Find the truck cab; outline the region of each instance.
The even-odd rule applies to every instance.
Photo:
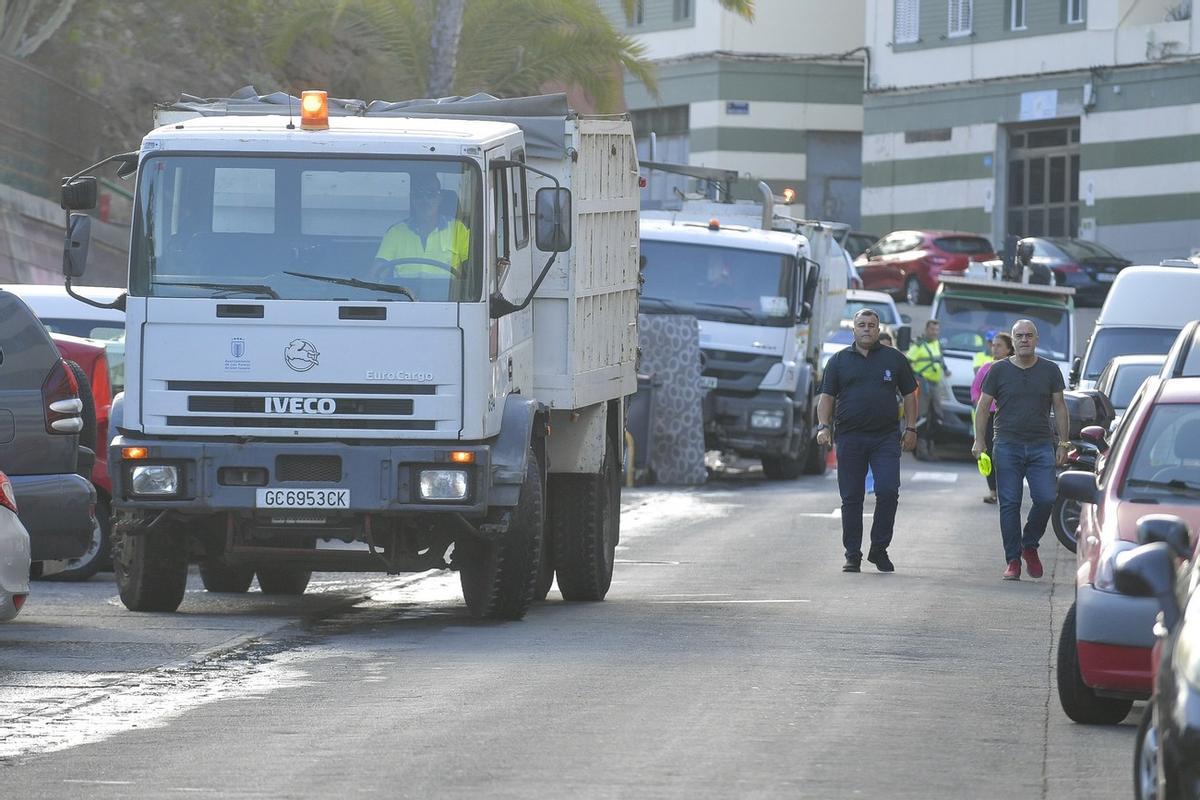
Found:
[[[1009,332],[1016,321],[1023,318],[1032,320],[1037,326],[1040,340],[1037,355],[1055,362],[1067,380],[1075,347],[1073,289],[982,278],[954,278],[946,276],[942,278],[933,302],[931,318],[941,323],[941,347],[949,373],[948,378],[939,384],[943,414],[942,425],[934,441],[940,444],[970,445],[974,437],[970,388],[979,361],[978,354],[987,354],[989,341],[996,332]]]
[[[704,221],[669,218],[641,220],[642,287],[641,313],[691,315],[697,319],[703,363],[701,381],[705,391],[705,447],[760,459],[768,478],[795,478],[803,472],[823,473],[826,455],[815,441],[815,396],[819,387],[822,344],[839,322],[847,285],[844,262],[830,259],[832,239],[829,230],[817,228],[805,235],[723,222],[718,218]]]

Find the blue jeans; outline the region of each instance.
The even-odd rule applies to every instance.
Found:
[[[1057,494],[1055,452],[1053,445],[1048,442],[1030,444],[997,440],[993,446],[993,466],[996,478],[1001,530],[1006,562],[1018,559],[1025,548],[1036,549],[1046,529]],[[1032,507],[1022,530],[1020,515],[1023,496],[1023,480],[1029,484]]]
[[[836,443],[838,480],[841,499],[843,542],[846,558],[860,558],[863,533],[863,511],[866,475],[869,468],[874,477],[876,502],[871,533],[871,550],[875,552],[886,550],[891,543],[900,485],[900,442],[897,430],[879,434],[863,433],[843,433],[838,435]]]

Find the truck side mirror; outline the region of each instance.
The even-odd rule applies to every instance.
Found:
[[[543,252],[564,252],[570,249],[572,240],[571,219],[571,193],[569,189],[563,188],[545,187],[537,191],[535,199],[536,223],[536,247]]]
[[[64,183],[61,189],[60,207],[68,211],[82,211],[94,209],[97,204],[98,191],[96,178],[92,176],[82,176]]]
[[[63,268],[63,274],[68,280],[82,277],[85,271],[90,239],[90,233],[91,219],[88,215],[80,213],[71,213],[64,245]]]
[[[810,261],[805,273],[803,290],[798,311],[798,318],[801,323],[807,322],[812,316],[814,302],[820,276],[820,268],[818,264]]]
[[[895,337],[895,345],[898,350],[905,352],[911,347],[912,341],[912,330],[911,325],[905,324],[894,329]]]
[[[1081,357],[1077,356],[1073,359],[1068,378],[1069,388],[1073,388],[1078,386],[1082,368],[1082,361]]]

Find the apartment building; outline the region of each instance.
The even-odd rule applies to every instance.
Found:
[[[1006,235],[1077,236],[1105,244],[1137,262],[1154,263],[1163,257],[1186,256],[1200,248],[1200,29],[1190,0],[866,0],[866,38],[871,54],[870,87],[864,97],[862,227],[880,233],[903,228],[953,228],[987,234],[997,241]]]
[[[656,134],[658,159],[733,170],[767,181],[777,194],[790,187],[797,192],[795,213],[858,224],[861,184],[864,0],[757,0],[753,22],[722,9],[717,0],[638,0],[632,22],[622,13],[619,0],[597,0],[618,27],[641,43],[657,67],[658,95],[629,77],[624,91],[643,159],[649,156],[649,133]],[[678,182],[656,175],[647,191],[651,199],[668,202]]]

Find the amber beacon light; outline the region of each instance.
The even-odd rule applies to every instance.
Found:
[[[308,90],[302,92],[300,105],[301,109],[301,128],[305,130],[328,130],[328,107],[327,92],[318,90]]]

